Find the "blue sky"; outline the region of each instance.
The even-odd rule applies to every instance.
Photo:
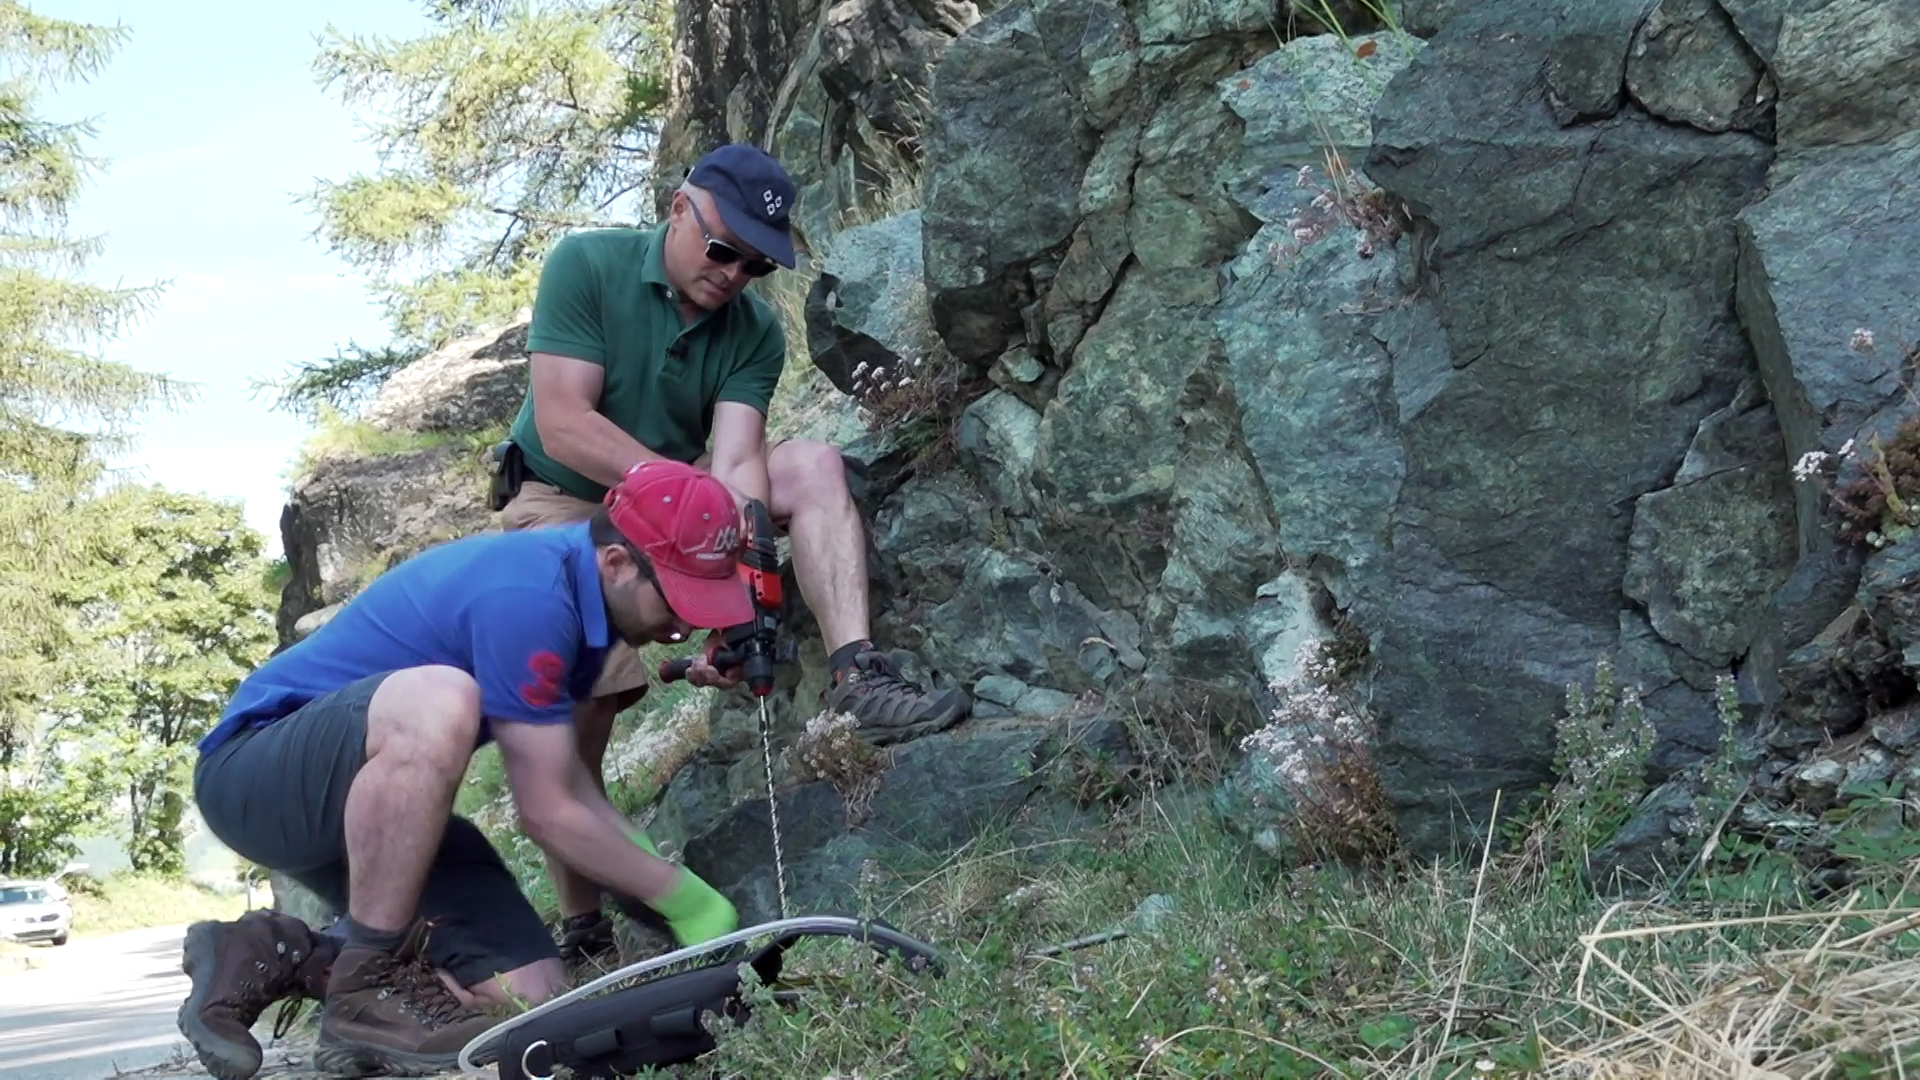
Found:
[[[42,98],[49,119],[96,118],[98,134],[89,151],[107,160],[70,215],[75,233],[104,236],[106,250],[86,275],[103,284],[167,283],[156,309],[103,351],[108,357],[194,383],[198,399],[177,411],[153,414],[141,424],[139,445],[121,460],[141,479],[244,501],[247,517],[277,553],[287,465],[308,428],[249,392],[251,379],[279,377],[293,361],[329,355],[352,339],[369,346],[386,342],[383,315],[358,276],[311,235],[315,218],[294,200],[321,177],[339,179],[373,166],[353,112],[311,74],[317,35],[330,24],[346,32],[411,37],[427,25],[416,0],[336,0],[324,5],[233,0],[29,0],[30,8],[47,16],[128,27],[129,34],[108,66],[91,80],[59,87]]]

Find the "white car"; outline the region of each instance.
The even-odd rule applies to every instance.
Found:
[[[54,881],[0,881],[0,939],[21,942],[47,941],[56,946],[67,944],[74,916],[66,890]]]

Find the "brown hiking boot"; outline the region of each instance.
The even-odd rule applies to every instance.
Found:
[[[248,1080],[261,1068],[262,1050],[250,1029],[267,1007],[286,998],[324,1000],[328,969],[338,948],[333,941],[313,932],[304,922],[272,910],[252,910],[233,922],[201,921],[188,927],[183,945],[182,967],[193,985],[178,1013],[178,1027],[195,1049],[201,1064],[219,1080]],[[283,1022],[293,1018],[289,1012],[281,1014]]]
[[[869,738],[878,746],[944,730],[969,714],[972,703],[963,689],[953,688],[933,693],[924,692],[904,678],[893,658],[879,651],[858,652],[848,669],[824,693],[825,702],[830,711],[851,713]]]
[[[419,921],[395,953],[351,945],[341,950],[330,979],[314,1064],[322,1071],[337,1076],[423,1076],[457,1069],[459,1052],[472,1040],[501,1021],[484,1010],[463,1008],[424,954],[427,924]]]

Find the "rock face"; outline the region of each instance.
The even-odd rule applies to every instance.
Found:
[[[1421,853],[1480,832],[1496,792],[1512,807],[1548,779],[1565,691],[1605,660],[1639,691],[1658,733],[1649,779],[1662,785],[1625,842],[1651,845],[1686,808],[1693,767],[1722,744],[1714,692],[1725,676],[1767,751],[1756,774],[1775,813],[1819,814],[1850,779],[1908,775],[1920,743],[1920,561],[1909,521],[1874,494],[1875,450],[1920,495],[1920,446],[1904,317],[1920,287],[1912,177],[1920,175],[1915,20],[1898,0],[1432,0],[1408,6],[1409,35],[1360,24],[1286,39],[1276,3],[1079,0],[786,2],[759,10],[697,0],[679,15],[687,55],[715,58],[709,83],[683,83],[666,158],[727,133],[775,145],[803,183],[801,222],[820,264],[806,275],[806,351],[839,404],[796,432],[840,442],[866,516],[875,633],[916,676],[971,689],[976,713],[948,732],[862,732],[873,774],[858,791],[795,764],[825,684],[824,651],[791,577],[788,633],[799,650],[771,704],[775,783],[771,806],[753,704],[743,691],[717,697],[708,741],[663,794],[654,834],[758,916],[776,909],[766,821],[778,809],[791,883],[803,907],[849,903],[861,862],[951,846],[991,822],[1074,821],[1080,765],[1138,754],[1114,714],[1198,715],[1224,738],[1264,722],[1305,641],[1344,641],[1351,687],[1378,724],[1377,761],[1403,837]],[[376,462],[343,464],[302,483],[289,510],[289,626],[348,590],[345,566],[424,541],[415,516],[470,529],[478,498],[432,506],[441,442],[393,478]],[[476,403],[512,381],[512,361],[473,353],[393,384],[392,395],[463,379]],[[447,431],[486,413],[387,398],[370,416]],[[852,405],[888,416],[906,394],[913,420],[864,432]],[[409,511],[372,492],[413,491]]]
[[[1845,122],[1827,89],[1809,86],[1807,40],[1834,40],[1842,4],[1627,0],[1568,6],[1533,0],[1422,7],[1420,39],[1391,33],[1274,42],[1261,5],[1121,5],[1103,0],[1021,0],[990,11],[942,52],[931,82],[922,207],[839,235],[849,250],[815,285],[815,360],[836,384],[912,355],[917,299],[951,359],[993,385],[954,410],[955,467],[876,493],[873,566],[885,622],[929,669],[976,687],[990,716],[1037,688],[1080,694],[1200,682],[1258,718],[1266,685],[1290,672],[1291,645],[1342,622],[1365,635],[1367,695],[1382,730],[1376,754],[1409,841],[1432,850],[1503,790],[1518,797],[1547,778],[1564,691],[1608,658],[1641,688],[1660,734],[1656,780],[1716,749],[1715,676],[1736,673],[1750,706],[1772,710],[1786,697],[1777,669],[1845,605],[1848,559],[1788,466],[1812,444],[1785,372],[1797,364],[1867,411],[1819,431],[1832,452],[1889,400],[1886,365],[1842,350],[1849,332],[1823,328],[1826,356],[1776,356],[1762,311],[1777,298],[1837,320],[1851,282],[1822,251],[1857,250],[1865,232],[1781,240],[1814,280],[1797,286],[1755,264],[1756,230],[1768,207],[1829,179],[1811,152],[1834,143],[1879,140],[1902,114],[1903,31],[1887,30],[1859,60],[1821,62],[1881,108]],[[1900,165],[1877,160],[1835,198],[1862,209],[1868,183],[1899,185]],[[1893,18],[1898,4],[1876,4],[1844,25]],[[1898,271],[1868,295],[1911,295]],[[924,239],[919,283],[910,260],[913,230]],[[1865,248],[1900,244],[1897,225]]]

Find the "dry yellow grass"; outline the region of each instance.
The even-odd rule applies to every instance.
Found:
[[[1578,1004],[1595,1016],[1607,1035],[1585,1046],[1561,1048],[1552,1056],[1550,1074],[1599,1080],[1803,1080],[1816,1077],[1905,1076],[1920,1060],[1920,962],[1914,933],[1920,926],[1920,908],[1858,909],[1858,894],[1835,910],[1661,925],[1658,916],[1625,904],[1614,907],[1582,941],[1581,974],[1572,991]],[[1810,940],[1803,948],[1759,950],[1741,962],[1685,965],[1666,962],[1669,956],[1698,955],[1700,939],[1754,929],[1799,927]],[[1644,913],[1649,924],[1614,926]],[[1638,954],[1632,967],[1620,958],[1624,951]],[[1868,928],[1842,932],[1865,921]]]

